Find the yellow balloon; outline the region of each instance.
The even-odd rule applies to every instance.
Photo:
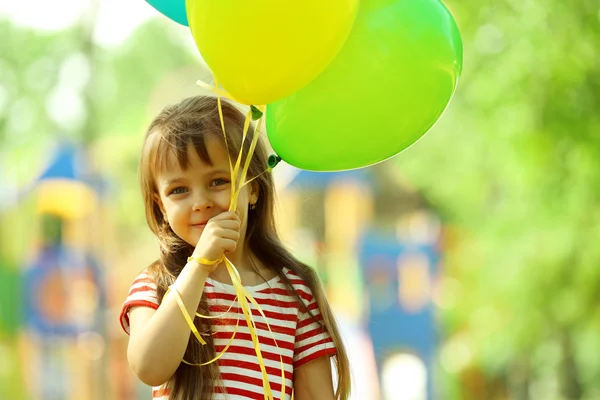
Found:
[[[350,33],[357,12],[359,0],[186,0],[188,22],[197,47],[219,83],[238,101],[245,104],[268,104],[281,99],[299,90],[319,75],[336,56]]]

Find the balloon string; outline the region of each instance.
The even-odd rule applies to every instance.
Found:
[[[265,315],[260,306],[248,291],[244,287],[241,283],[241,278],[235,266],[225,257],[225,262],[239,301],[239,304],[246,321],[254,347],[263,378],[264,397],[268,400],[274,400],[268,376],[262,354],[254,320],[248,301],[255,305],[256,309],[263,317],[267,325],[269,331],[277,348],[279,347]],[[242,188],[250,182],[246,180],[247,172],[258,141],[260,129],[262,125],[264,110],[264,106],[257,106],[260,114],[245,161],[238,182],[238,175],[241,164],[243,149],[248,133],[253,112],[252,108],[247,112],[242,135],[242,142],[240,149],[233,171],[231,179],[233,188],[230,201],[230,211],[235,211],[238,205],[237,201]],[[281,353],[279,351],[282,376],[281,393],[281,398],[284,399],[285,389],[285,372]],[[217,97],[220,97],[220,93],[217,93]],[[219,107],[222,105],[218,102]],[[222,126],[225,124],[221,121]]]
[[[177,303],[188,325],[199,342],[203,345],[207,344],[205,340],[200,335],[184,305],[178,292],[172,284],[163,297],[163,300],[170,293],[174,293]],[[227,344],[221,352],[214,358],[206,362],[198,364],[191,363],[182,358],[182,362],[191,366],[204,366],[213,363],[224,355],[230,346],[234,339],[239,325],[239,318],[238,316],[232,336]],[[223,316],[229,312],[233,306],[235,298],[228,310],[228,311],[218,316],[210,317],[211,316],[206,316],[196,313],[196,315],[206,318],[218,318]]]
[[[227,137],[224,120],[222,107],[221,100],[222,95],[218,95],[217,97],[218,107],[219,116],[223,135],[227,154],[229,167],[230,175],[233,175],[233,170],[231,160],[227,138]],[[218,87],[218,82],[215,76],[215,89],[219,88]],[[202,81],[197,81],[200,82]]]
[[[264,173],[273,170],[271,165],[260,174],[246,182],[246,178],[250,163],[258,142],[260,129],[262,125],[265,106],[253,106],[246,115],[243,132],[242,143],[234,166],[229,155],[229,148],[227,147],[231,177],[232,191],[230,197],[230,211],[235,211],[238,205],[237,200],[242,188]],[[256,325],[251,309],[250,303],[254,305],[258,313],[263,317],[269,332],[277,348],[280,349],[266,316],[258,303],[243,285],[238,271],[230,260],[223,258],[236,293],[236,297],[226,312],[218,316],[208,316],[196,313],[199,318],[219,318],[230,312],[237,298],[238,303],[248,327],[262,375],[264,394],[265,400],[274,400],[267,371],[260,347]],[[226,146],[228,145],[222,106],[221,97],[225,97],[235,101],[227,92],[217,87],[213,87],[199,80],[198,85],[216,94],[220,120]],[[172,293],[176,296],[177,303],[192,332],[202,345],[206,344],[198,332],[176,289],[171,286],[165,295]],[[249,129],[252,117],[257,117],[258,121],[256,130],[254,132],[247,155],[242,166],[242,153]],[[237,323],[232,336],[223,350],[212,360],[199,364],[192,364],[183,359],[182,362],[189,365],[200,366],[208,365],[222,357],[230,346],[237,332],[240,319],[238,315]],[[281,400],[285,395],[285,372],[281,350],[279,352],[281,371]]]
[[[201,80],[197,80],[196,83],[199,86],[207,90],[212,92],[217,95],[219,99],[223,97],[229,99],[233,101],[236,101],[228,92],[223,89],[219,88],[217,82],[216,77],[215,79],[215,86],[213,86]]]

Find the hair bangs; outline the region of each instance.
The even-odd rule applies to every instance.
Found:
[[[170,134],[160,131],[156,131],[148,137],[148,145],[150,153],[147,158],[147,162],[148,172],[154,171],[156,173],[177,167],[184,171],[188,169],[190,165],[190,155],[189,151],[194,150],[203,163],[212,166],[214,165],[206,146],[206,134],[218,140],[224,145],[224,139],[221,133],[213,131],[200,130],[187,130],[178,134]],[[152,179],[157,178],[152,175]]]

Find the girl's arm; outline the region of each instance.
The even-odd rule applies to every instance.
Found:
[[[127,354],[129,365],[141,381],[151,386],[159,386],[171,378],[180,364],[187,346],[191,331],[180,310],[174,295],[170,293],[164,299],[158,310],[146,307],[134,307],[129,311],[130,331],[130,337]],[[189,315],[193,318],[199,304],[208,272],[205,267],[192,261],[185,266],[176,281],[174,286],[180,295]]]
[[[334,391],[333,387],[331,365],[329,356],[324,356],[319,358],[301,366],[294,371],[294,400],[334,400]]]
[[[157,386],[166,382],[171,378],[182,361],[189,339],[191,331],[177,303],[174,292],[165,297],[157,310],[141,307],[132,308],[129,313],[130,337],[127,354],[130,367],[142,382],[152,386]],[[209,220],[194,251],[194,256],[211,260],[219,259],[225,252],[234,252],[239,238],[240,220],[235,212],[224,212]],[[218,264],[202,265],[194,261],[189,261],[179,275],[174,285],[184,304],[189,316],[193,318],[199,305],[208,274],[217,268]]]

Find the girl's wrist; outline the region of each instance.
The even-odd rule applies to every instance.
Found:
[[[218,264],[222,261],[223,257],[214,260],[192,254],[192,255],[187,258],[187,262],[194,262],[200,265],[206,266],[213,267]]]
[[[196,279],[200,279],[205,280],[211,272],[210,268],[205,265],[200,264],[193,260],[188,262],[187,262],[185,266],[185,269],[191,270],[192,274],[196,276]]]
[[[201,270],[207,275],[214,270],[221,260],[209,260],[202,257],[197,256],[193,255],[188,257],[187,261],[186,266],[191,266],[195,270]]]

